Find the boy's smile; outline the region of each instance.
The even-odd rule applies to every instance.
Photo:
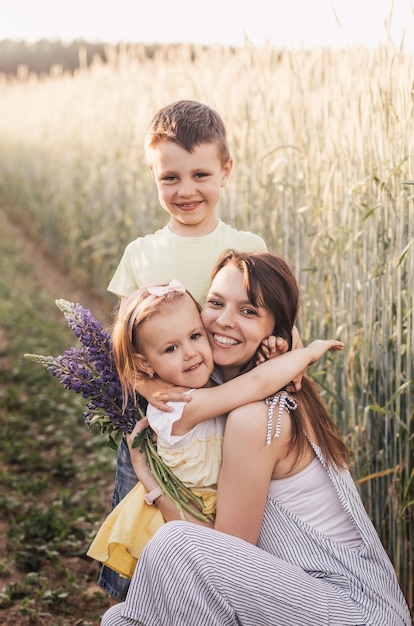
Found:
[[[232,160],[228,161],[226,165],[222,166],[219,156],[217,145],[213,143],[206,143],[196,146],[191,153],[186,150],[176,143],[163,141],[149,151],[150,167],[158,190],[160,203],[170,215],[169,227],[173,232],[182,236],[200,236],[210,233],[217,226],[217,218],[215,210],[220,198],[220,190],[224,187],[232,168]]]

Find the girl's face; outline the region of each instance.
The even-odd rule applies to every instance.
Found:
[[[164,305],[161,310],[143,323],[140,330],[141,355],[137,355],[138,366],[149,374],[154,373],[167,382],[175,385],[193,388],[201,388],[207,383],[213,368],[212,352],[199,313],[195,304],[188,295],[184,295],[172,303]]]
[[[220,366],[226,380],[238,375],[243,368],[251,360],[263,339],[272,334],[275,323],[274,315],[268,310],[262,307],[254,307],[249,301],[246,289],[243,284],[243,273],[232,265],[227,265],[218,272],[211,285],[201,316],[212,348],[214,362]]]

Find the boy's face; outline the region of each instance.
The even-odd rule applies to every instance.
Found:
[[[170,215],[170,221],[169,226],[174,233],[184,236],[201,236],[209,233],[217,226],[217,220],[215,210],[219,200],[221,188],[224,187],[232,168],[232,159],[223,167],[219,158],[218,149],[216,143],[206,143],[196,146],[191,154],[176,143],[170,142],[162,142],[157,146],[146,151],[153,177],[158,189],[159,199],[162,206]]]

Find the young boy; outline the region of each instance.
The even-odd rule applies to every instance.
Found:
[[[181,100],[166,106],[155,115],[148,128],[145,141],[145,153],[152,176],[158,190],[160,203],[169,216],[168,224],[157,232],[139,238],[128,244],[116,271],[107,289],[120,297],[128,296],[141,287],[167,282],[173,278],[179,280],[202,305],[208,290],[211,272],[222,250],[230,248],[248,252],[268,249],[264,240],[256,234],[236,230],[223,222],[215,215],[221,192],[231,173],[233,163],[228,146],[225,127],[219,115],[207,105],[195,101]],[[138,483],[132,466],[126,441],[122,440],[118,452],[115,484],[112,501],[112,508]],[[112,604],[124,600],[130,581],[103,566],[98,584],[109,594]]]

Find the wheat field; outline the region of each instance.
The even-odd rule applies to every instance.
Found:
[[[345,355],[329,357],[312,371],[352,452],[353,470],[366,506],[393,561],[407,599],[413,598],[414,481],[413,438],[414,404],[413,364],[414,356],[414,56],[388,45],[374,50],[354,48],[348,50],[280,51],[269,48],[204,48],[184,45],[162,48],[150,56],[142,45],[109,52],[110,63],[95,62],[67,75],[57,66],[47,76],[30,76],[23,66],[15,78],[0,77],[0,198],[3,207],[32,232],[61,265],[81,283],[102,294],[127,242],[164,225],[165,221],[143,154],[144,129],[158,108],[182,97],[200,100],[216,108],[226,123],[235,166],[220,206],[220,217],[238,227],[263,235],[270,249],[288,260],[300,280],[302,302],[299,329],[305,343],[312,338],[337,337],[346,343]]]

